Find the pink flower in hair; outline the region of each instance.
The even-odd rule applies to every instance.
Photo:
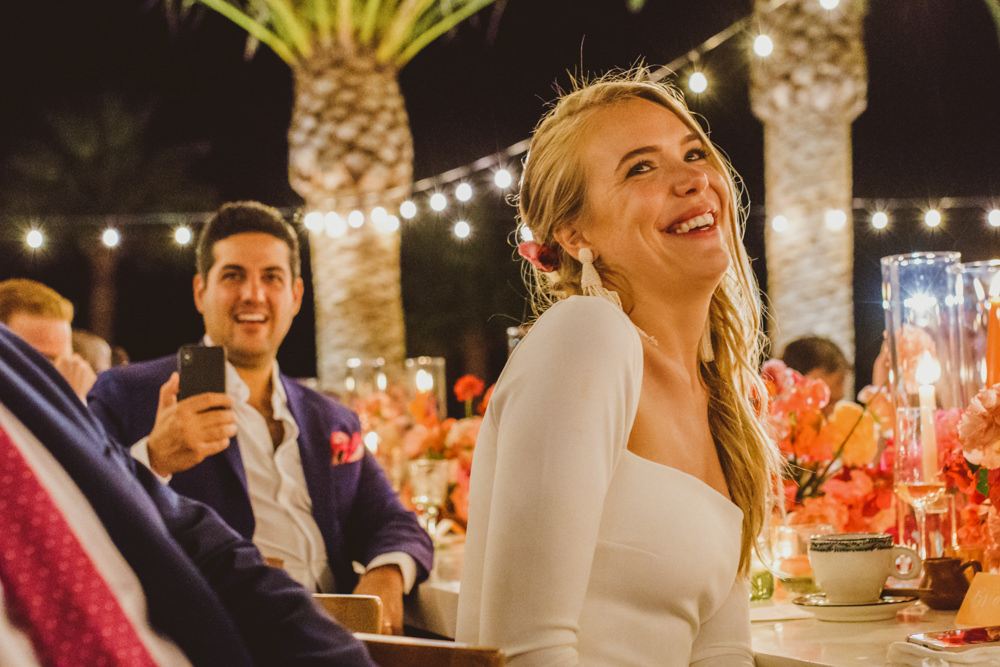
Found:
[[[524,241],[518,245],[518,252],[520,256],[528,261],[537,269],[542,272],[549,273],[555,271],[558,267],[559,262],[557,254],[554,249],[539,244],[534,241]]]

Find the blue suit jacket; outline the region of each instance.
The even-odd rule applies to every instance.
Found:
[[[425,579],[432,565],[433,547],[429,537],[416,520],[415,515],[403,507],[381,468],[367,449],[361,461],[331,465],[331,435],[337,431],[350,435],[361,430],[355,413],[292,379],[282,376],[289,408],[300,430],[298,444],[314,517],[322,535],[338,592],[351,593],[358,580],[352,566],[353,560],[366,565],[379,554],[401,551],[411,555],[417,564],[417,582]],[[172,356],[111,369],[101,374],[87,398],[90,409],[118,441],[128,447],[152,432],[161,387],[176,368],[176,358]],[[242,535],[251,540],[255,526],[239,444],[234,436],[228,448],[188,470],[174,474],[169,485],[182,494],[208,504]]]
[[[194,665],[215,667],[221,665],[373,665],[362,644],[318,611],[309,594],[281,571],[265,566],[257,549],[225,524],[210,508],[181,496],[159,483],[147,470],[137,464],[109,436],[51,364],[0,323],[0,400],[50,451],[87,498],[114,543],[137,576],[146,595],[151,626],[177,643]]]

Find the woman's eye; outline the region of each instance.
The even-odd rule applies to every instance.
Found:
[[[627,173],[627,177],[629,177],[640,174],[645,173],[651,170],[653,166],[651,162],[646,160],[644,160],[637,163],[630,168]]]
[[[707,151],[703,148],[699,147],[699,148],[689,150],[686,155],[687,161],[697,161],[702,160],[707,158]]]

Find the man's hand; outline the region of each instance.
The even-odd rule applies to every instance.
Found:
[[[206,458],[225,449],[236,432],[235,417],[232,410],[232,399],[224,393],[208,393],[196,395],[178,402],[179,375],[174,372],[170,378],[160,389],[159,402],[155,423],[148,440],[148,451],[150,467],[158,474],[165,477],[191,468]]]
[[[96,380],[96,375],[89,363],[76,353],[71,353],[54,359],[53,364],[59,373],[63,376],[83,402],[86,403],[86,396]]]
[[[383,601],[383,634],[403,635],[403,577],[398,565],[386,565],[371,570],[362,575],[353,593],[361,595],[376,595]]]

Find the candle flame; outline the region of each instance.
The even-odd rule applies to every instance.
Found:
[[[417,389],[421,391],[430,391],[434,386],[434,378],[429,372],[423,369],[419,369],[415,376],[415,384]]]
[[[940,378],[940,365],[933,357],[929,351],[925,351],[918,363],[915,373],[915,377],[918,383],[925,385],[933,384]]]

